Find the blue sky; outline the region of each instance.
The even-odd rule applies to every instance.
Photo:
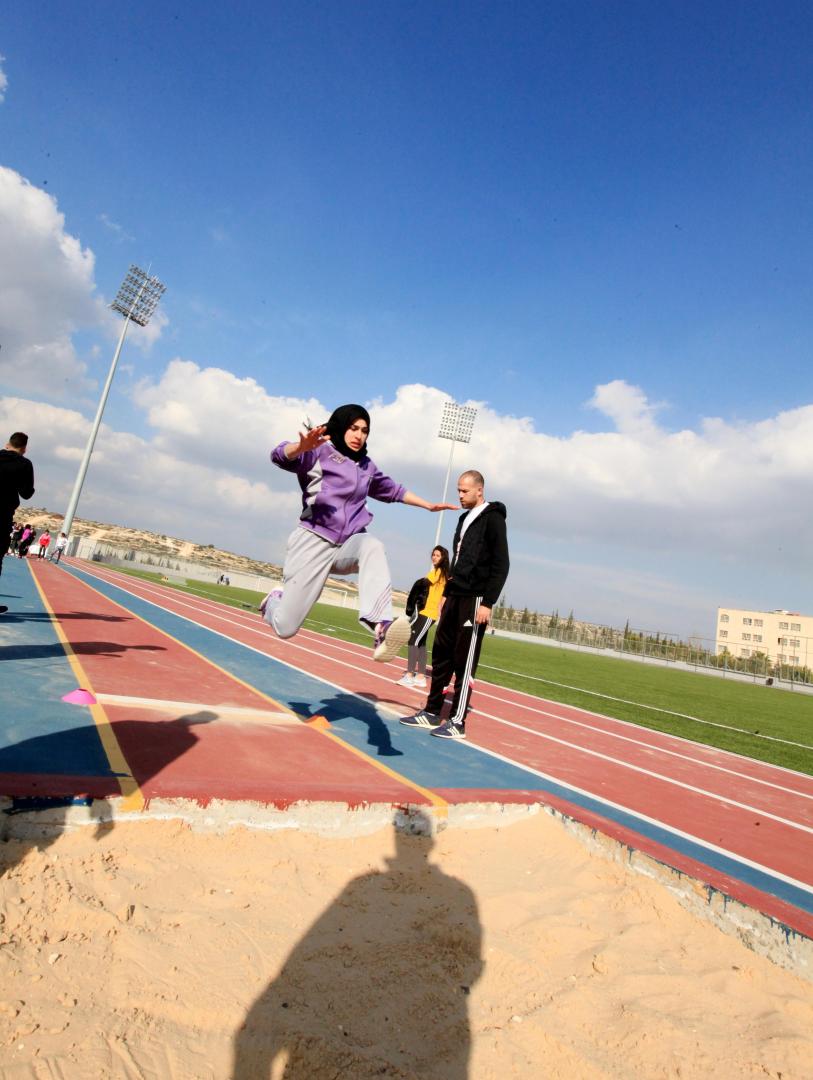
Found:
[[[55,201],[67,234],[95,257],[84,300],[110,300],[129,262],[148,263],[167,284],[160,336],[144,347],[129,346],[106,417],[112,431],[164,449],[173,440],[145,404],[145,381],[168,392],[173,359],[256,382],[271,399],[394,403],[400,386],[418,385],[487,404],[495,418],[491,439],[517,438],[503,474],[491,474],[496,498],[542,503],[538,516],[516,510],[517,546],[529,559],[524,575],[518,562],[515,590],[542,610],[575,607],[579,616],[623,623],[628,616],[685,632],[708,631],[717,603],[812,607],[809,510],[797,505],[775,538],[763,524],[751,546],[725,539],[767,512],[757,489],[769,482],[781,505],[810,491],[796,457],[761,477],[762,443],[750,486],[734,460],[723,529],[703,527],[717,507],[711,492],[675,497],[665,514],[643,513],[623,483],[629,462],[569,503],[549,474],[548,442],[576,454],[575,433],[621,435],[639,389],[661,437],[644,437],[639,462],[659,457],[661,487],[689,466],[661,451],[683,430],[700,435],[707,454],[691,466],[701,478],[720,465],[721,446],[704,437],[704,421],[715,417],[741,437],[740,459],[777,418],[811,405],[813,11],[796,3],[208,4],[176,12],[159,4],[40,6],[18,3],[6,8],[0,39],[5,88],[0,106],[0,164]],[[0,391],[89,416],[108,362],[112,329],[89,312],[61,322],[55,337],[73,350],[73,365],[37,360],[54,377],[22,379],[11,349],[0,350]],[[658,600],[626,602],[623,586],[599,603],[596,578],[643,568],[676,591],[702,588],[690,611]],[[378,440],[416,486],[442,483],[446,455],[434,445],[434,417],[423,427],[404,411],[414,442],[431,448],[434,472]],[[512,477],[510,464],[531,445],[509,419],[527,417],[543,481]],[[385,512],[382,526],[394,534],[394,575],[411,581],[406,546],[419,536]],[[559,569],[547,580],[529,567],[535,557],[565,559],[584,568],[562,592]],[[267,530],[259,506],[251,526],[253,553],[275,557],[255,536]],[[619,385],[610,413],[596,406],[596,387]],[[810,455],[808,413],[792,441]],[[55,502],[66,485],[55,460],[49,474]],[[485,442],[477,448],[489,464],[500,460]],[[552,534],[545,527],[545,504],[559,524]],[[259,466],[246,462],[244,473],[261,484]],[[222,426],[241,423],[239,401]]]

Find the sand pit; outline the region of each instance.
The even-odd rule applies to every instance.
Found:
[[[586,850],[582,843],[546,814],[503,828],[445,830],[434,840],[382,831],[355,839],[328,839],[299,832],[203,834],[180,824],[158,821],[80,829],[38,846],[13,840],[0,845],[0,1075],[5,1078],[301,1078],[417,1077],[444,1080],[524,1078],[809,1077],[813,1074],[813,987],[685,911],[662,886]]]

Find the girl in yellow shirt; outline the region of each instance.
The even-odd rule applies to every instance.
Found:
[[[431,553],[432,568],[425,577],[415,582],[410,593],[405,612],[411,621],[411,633],[408,645],[408,659],[407,672],[397,681],[400,685],[418,688],[426,688],[427,642],[429,631],[438,619],[444,591],[449,572],[449,553],[445,547],[436,546]]]

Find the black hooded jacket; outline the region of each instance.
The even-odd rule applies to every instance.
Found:
[[[416,580],[413,584],[408,595],[405,607],[405,613],[410,618],[415,612],[419,612],[426,604],[429,596],[430,580],[425,576]]]
[[[3,449],[0,452],[0,512],[7,514],[14,512],[20,504],[20,497],[28,499],[34,495],[34,479],[33,466],[28,459],[14,451]]]
[[[453,542],[453,558],[450,575],[443,595],[481,596],[484,606],[493,607],[497,603],[508,576],[509,564],[506,523],[506,508],[501,502],[490,502],[472,523],[466,532],[461,545],[460,536],[468,511],[459,518]]]

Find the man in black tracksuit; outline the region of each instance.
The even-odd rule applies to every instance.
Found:
[[[21,432],[15,432],[10,437],[4,449],[0,451],[0,574],[2,570],[2,563],[9,547],[14,514],[20,503],[20,498],[29,499],[34,495],[34,476],[32,464],[25,457],[28,439],[27,435]],[[7,607],[0,605],[1,611],[6,611]]]
[[[476,670],[483,638],[492,610],[504,587],[509,569],[505,506],[498,502],[488,503],[484,497],[484,479],[479,472],[472,470],[462,474],[458,481],[459,501],[466,512],[459,519],[454,538],[451,571],[446,585],[432,652],[432,682],[425,708],[414,715],[402,718],[399,722],[408,727],[431,729],[432,736],[453,739],[465,739],[465,721],[470,702],[473,678]],[[444,691],[453,673],[456,679],[450,716],[445,724],[440,719]]]

